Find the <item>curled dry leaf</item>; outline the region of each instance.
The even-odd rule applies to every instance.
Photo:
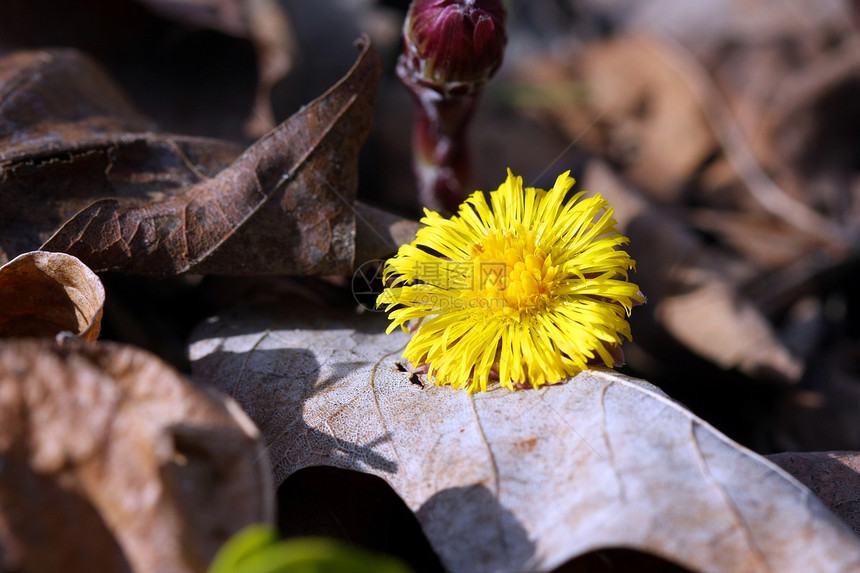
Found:
[[[17,52],[0,59],[0,89],[3,105],[0,109],[0,187],[4,200],[0,206],[0,258],[7,259],[38,248],[68,219],[97,199],[110,195],[127,204],[141,204],[160,200],[200,181],[214,176],[240,153],[235,146],[208,139],[158,134],[150,131],[155,127],[137,112],[99,66],[81,53],[71,50]]]
[[[380,73],[379,56],[365,39],[357,64],[341,82],[272,131],[230,164],[237,152],[233,146],[215,141],[152,133],[99,68],[73,51],[17,53],[0,60],[0,89],[4,102],[0,115],[0,192],[10,199],[0,209],[4,223],[0,246],[7,256],[37,249],[72,253],[96,271],[119,270],[155,276],[192,272],[220,274],[311,274],[344,273],[351,269],[354,253],[354,217],[352,204],[357,186],[357,157],[370,128],[374,96]]]
[[[856,534],[860,534],[860,452],[812,452],[804,453],[788,452],[770,455],[768,459],[782,468],[812,490],[819,499],[853,528]]]
[[[274,462],[276,484],[301,467],[328,465],[368,472],[386,480],[414,512],[445,566],[452,572],[544,571],[597,548],[624,547],[652,553],[696,571],[721,572],[750,571],[851,571],[860,566],[860,540],[793,478],[771,463],[737,445],[646,382],[603,370],[584,372],[561,384],[534,391],[492,391],[474,395],[431,384],[399,363],[407,334],[383,335],[386,320],[379,314],[348,315],[295,303],[242,311],[214,318],[198,329],[189,348],[194,372],[235,396],[260,427]]]
[[[0,569],[7,571],[205,571],[213,555],[229,536],[250,523],[271,521],[273,503],[268,460],[255,427],[232,400],[212,391],[196,388],[151,354],[115,344],[85,345],[72,340],[60,346],[46,341],[25,340],[0,343],[0,484]]]
[[[64,331],[88,341],[94,341],[99,334],[105,297],[104,288],[99,277],[75,257],[63,253],[31,252],[20,255],[0,268],[0,337],[53,337]]]
[[[96,201],[69,220],[41,247],[45,250],[73,253],[97,270],[120,270],[160,276],[190,272],[216,274],[344,274],[351,270],[354,256],[354,214],[352,205],[357,187],[357,155],[370,129],[374,97],[381,69],[377,53],[365,39],[357,64],[341,82],[253,145],[214,178],[205,180],[161,201],[139,206],[111,198]]]

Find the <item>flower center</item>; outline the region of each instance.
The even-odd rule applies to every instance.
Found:
[[[496,310],[502,310],[505,314],[518,315],[521,311],[542,309],[553,294],[558,267],[552,264],[552,258],[536,245],[533,232],[521,229],[516,232],[497,233],[489,235],[480,243],[473,244],[471,248],[471,257],[475,264],[474,275],[474,294],[492,303],[486,306]]]

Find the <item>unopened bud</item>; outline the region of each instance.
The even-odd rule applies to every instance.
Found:
[[[507,40],[506,27],[506,11],[501,0],[413,0],[404,23],[404,41],[405,53],[400,63],[412,81],[434,88],[446,94],[463,94],[477,92],[501,65]]]

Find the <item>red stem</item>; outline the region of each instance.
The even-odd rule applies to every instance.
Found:
[[[447,213],[454,213],[471,190],[471,165],[467,134],[469,123],[479,100],[480,94],[444,95],[432,87],[415,81],[402,65],[398,65],[398,76],[409,89],[417,103],[413,140],[413,161],[419,189],[419,198],[423,206]]]

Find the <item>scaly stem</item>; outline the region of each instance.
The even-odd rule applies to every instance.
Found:
[[[398,65],[398,75],[417,101],[413,140],[413,164],[417,179],[421,204],[432,210],[454,213],[471,190],[471,161],[468,144],[468,125],[480,98],[479,94],[450,95],[446,97],[431,87],[415,82],[402,65]]]

